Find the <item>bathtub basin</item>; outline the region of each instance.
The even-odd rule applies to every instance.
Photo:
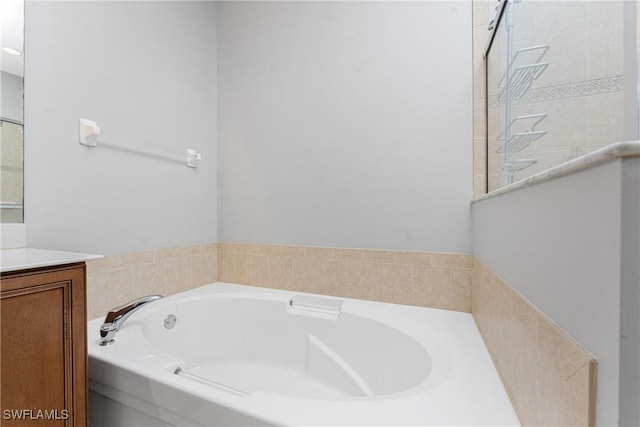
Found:
[[[110,346],[99,347],[99,327],[103,319],[89,321],[90,422],[92,426],[112,426],[319,425],[517,425],[518,421],[470,314],[216,283],[151,303],[129,318]]]

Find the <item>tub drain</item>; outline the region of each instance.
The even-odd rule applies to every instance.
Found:
[[[175,315],[171,314],[169,315],[167,315],[164,320],[164,327],[167,329],[172,329],[175,325],[177,321],[177,319]]]

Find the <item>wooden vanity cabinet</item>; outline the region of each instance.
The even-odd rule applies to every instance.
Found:
[[[7,272],[1,274],[0,319],[1,338],[0,345],[0,426],[72,426],[79,427],[87,425],[87,374],[85,264],[81,262],[59,266]]]

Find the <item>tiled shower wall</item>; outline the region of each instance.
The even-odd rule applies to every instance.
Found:
[[[520,152],[513,153],[511,159],[536,159],[538,163],[513,175],[514,182],[609,144],[623,140],[623,1],[560,2],[528,1],[514,4],[514,49],[548,43],[549,49],[542,61],[550,64],[524,96],[512,104],[512,117],[525,114],[548,113],[547,117],[538,125],[537,130],[547,130],[547,134]],[[473,18],[474,58],[474,195],[482,194],[482,177],[486,177],[484,143],[486,128],[485,117],[485,74],[482,56],[488,39],[488,21],[494,12],[497,1],[474,0]],[[500,159],[496,137],[502,130],[498,112],[501,105],[497,100],[497,88],[490,85],[489,90],[489,191],[499,186],[498,171]],[[498,57],[493,48],[491,58],[491,64],[497,64]]]

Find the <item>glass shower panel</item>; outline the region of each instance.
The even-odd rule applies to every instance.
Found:
[[[490,191],[520,180],[612,143],[623,140],[623,1],[555,1],[519,0],[507,2],[496,29],[494,40],[486,57],[487,67],[488,190]]]

